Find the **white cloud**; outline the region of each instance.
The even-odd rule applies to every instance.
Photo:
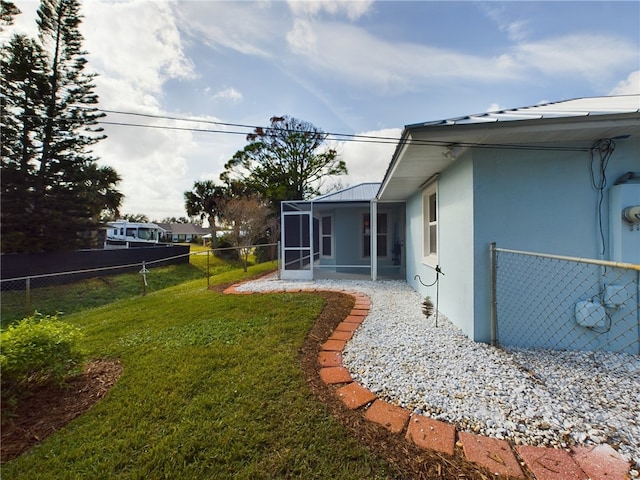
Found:
[[[493,21],[497,25],[499,30],[507,33],[509,39],[515,42],[520,42],[525,40],[529,32],[528,21],[524,20],[507,20],[508,14],[512,14],[511,10],[507,11],[505,4],[497,2],[477,2],[477,7],[481,9],[487,17]]]
[[[349,20],[356,20],[367,13],[374,1],[370,0],[364,0],[360,1],[348,0],[288,0],[288,4],[291,11],[295,16],[316,16],[324,12],[333,15],[346,15]]]
[[[203,41],[213,49],[226,48],[248,55],[269,58],[274,55],[273,48],[282,38],[286,29],[286,20],[273,12],[271,3],[267,2],[223,1],[209,1],[205,2],[182,2],[173,9],[173,15],[187,34],[199,42]]]
[[[83,5],[82,32],[85,38],[84,47],[90,54],[88,58],[91,69],[99,74],[95,81],[101,107],[108,110],[132,112],[161,116],[167,114],[162,105],[164,101],[164,87],[167,81],[190,79],[195,77],[194,66],[184,53],[184,47],[169,1],[144,2],[130,1],[115,2],[94,0]],[[122,211],[128,213],[142,213],[156,219],[169,215],[184,216],[183,199],[189,155],[195,147],[192,132],[126,126],[104,125],[109,137],[94,148],[102,163],[113,166],[123,179],[118,188],[125,194]],[[164,126],[167,122],[146,118],[109,114],[106,121]]]
[[[148,125],[153,128],[111,125],[104,125],[108,138],[97,145],[95,151],[103,163],[113,166],[123,179],[119,187],[125,195],[122,213],[143,213],[153,219],[159,219],[168,216],[184,216],[184,192],[191,189],[195,180],[205,178],[217,179],[225,162],[237,149],[237,138],[231,135],[175,130],[170,128],[211,129],[211,123],[186,122],[174,120],[132,117],[127,115],[110,114],[106,120],[118,123],[134,123]],[[206,122],[219,122],[216,117],[193,117]],[[223,126],[216,126],[215,130],[224,130]]]
[[[392,92],[396,94],[413,91],[429,82],[443,82],[449,80],[503,80],[517,77],[518,68],[508,68],[508,64],[501,63],[494,59],[463,54],[450,50],[412,43],[391,43],[376,37],[357,27],[343,23],[307,22],[305,26],[307,38],[314,38],[316,47],[314,51],[300,49],[296,51],[300,60],[316,72],[335,78],[339,78],[342,83],[356,86],[361,89],[372,89],[387,93]]]
[[[610,76],[626,64],[637,60],[636,47],[632,43],[610,35],[572,34],[525,43],[527,20],[501,21],[499,12],[495,14],[500,28],[508,32],[513,44],[506,43],[488,55],[480,51],[474,54],[432,44],[390,41],[353,23],[344,21],[344,16],[359,16],[371,11],[371,2],[293,1],[287,4],[293,17],[284,15],[280,4],[256,4],[252,2],[188,2],[175,9],[188,31],[195,35],[203,35],[213,48],[229,48],[244,54],[266,58],[294,78],[310,77],[316,84],[328,79],[339,80],[342,85],[377,94],[400,94],[424,90],[434,86],[448,86],[453,82],[502,83],[512,81],[529,81],[539,75],[588,78],[594,84],[610,83]],[[285,45],[293,55],[282,52]]]
[[[397,142],[402,132],[402,128],[390,128],[374,131],[370,131],[358,133],[359,136],[373,137],[370,142],[362,141],[337,141],[331,142],[333,147],[339,151],[341,158],[347,164],[348,174],[345,178],[338,179],[345,185],[354,185],[365,182],[381,182],[393,155]]]
[[[452,50],[413,43],[395,43],[387,42],[351,25],[336,23],[307,22],[306,27],[307,38],[314,38],[315,50],[311,52],[300,49],[296,52],[308,66],[321,73],[339,78],[345,83],[356,85],[361,88],[373,88],[385,92],[408,92],[449,81],[505,82],[519,79],[527,81],[537,75],[552,77],[560,75],[585,78],[595,85],[608,81],[612,73],[627,65],[637,62],[637,51],[631,43],[611,36],[601,35],[569,35],[504,48],[503,53],[495,57],[467,54]]]
[[[299,53],[309,55],[315,55],[316,49],[317,39],[310,24],[307,20],[295,19],[293,27],[286,35],[287,41],[291,49],[295,53]]]
[[[640,69],[630,73],[626,79],[619,82],[609,93],[609,95],[621,95],[636,94],[640,94]]]
[[[129,1],[116,3],[96,0],[84,4],[83,10],[84,18],[81,29],[85,38],[84,47],[90,54],[88,58],[92,69],[111,78],[120,78],[141,90],[154,94],[161,93],[163,84],[170,79],[185,79],[194,77],[193,65],[184,53],[180,35],[168,1],[144,2]]]
[[[532,71],[538,71],[546,75],[568,75],[585,77],[594,83],[607,81],[613,71],[618,70],[625,65],[637,63],[637,52],[634,46],[623,40],[611,36],[592,34],[570,34],[562,37],[550,38],[543,41],[520,45],[513,51],[518,64]]]
[[[213,100],[230,100],[234,102],[238,102],[242,100],[244,95],[233,87],[229,87],[222,90],[217,91],[213,96]]]

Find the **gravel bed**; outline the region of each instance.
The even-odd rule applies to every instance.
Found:
[[[506,351],[471,341],[443,315],[439,315],[437,328],[434,315],[426,319],[421,310],[422,297],[402,281],[378,281],[318,280],[313,282],[282,281],[272,277],[241,285],[239,290],[261,291],[308,288],[340,289],[366,293],[371,299],[372,307],[369,315],[342,352],[343,363],[354,379],[386,401],[430,417],[452,423],[460,430],[506,439],[516,444],[562,447],[608,443],[635,465],[632,475],[636,478],[640,463],[640,357],[625,354],[518,350]]]

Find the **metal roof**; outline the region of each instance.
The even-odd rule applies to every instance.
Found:
[[[385,175],[377,197],[383,201],[404,201],[433,177],[448,168],[463,153],[476,148],[526,149],[533,145],[566,145],[581,146],[588,150],[594,141],[603,138],[640,138],[640,95],[582,98],[472,115],[405,126]]]
[[[314,203],[339,202],[370,201],[375,198],[381,184],[380,182],[372,182],[368,183],[363,183],[317,197],[312,200]]]
[[[628,113],[640,113],[640,95],[622,95],[607,97],[588,97],[547,103],[531,106],[470,115],[454,118],[408,125],[404,128],[411,129],[423,126],[448,125],[456,125],[538,119],[550,118],[573,117]]]

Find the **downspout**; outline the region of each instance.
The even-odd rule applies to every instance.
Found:
[[[370,258],[371,278],[372,282],[377,280],[377,200],[373,199],[370,203]]]

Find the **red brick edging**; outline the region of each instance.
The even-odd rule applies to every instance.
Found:
[[[620,454],[607,444],[595,446],[576,446],[569,450],[530,446],[514,446],[504,440],[458,431],[453,425],[415,413],[377,398],[375,394],[353,380],[349,372],[342,364],[341,352],[356,330],[366,318],[371,307],[371,299],[363,293],[338,290],[331,291],[352,295],[356,303],[349,315],[341,322],[323,345],[318,355],[319,376],[327,384],[339,386],[335,393],[348,408],[362,411],[366,419],[379,424],[396,434],[404,434],[405,438],[420,448],[432,450],[454,456],[456,448],[469,460],[497,474],[519,479],[554,480],[629,480],[630,464],[623,459]],[[236,290],[238,283],[224,290],[224,294],[245,294],[254,292],[241,292]],[[299,289],[295,292],[319,292],[327,289]],[[278,292],[270,289],[269,293]]]

